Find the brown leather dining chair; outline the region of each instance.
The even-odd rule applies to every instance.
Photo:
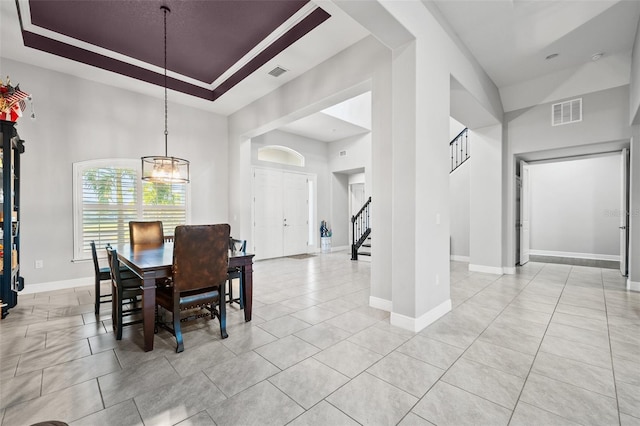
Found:
[[[145,245],[162,245],[165,241],[163,229],[163,225],[161,221],[129,221],[130,243],[132,245],[136,244]]]
[[[220,324],[220,332],[223,339],[228,337],[226,330],[226,318],[224,288],[227,279],[228,257],[230,226],[226,224],[214,225],[183,225],[175,227],[172,275],[172,283],[168,286],[159,286],[156,291],[156,303],[166,310],[172,313],[172,329],[165,324],[159,324],[170,329],[175,336],[177,345],[176,352],[180,352],[184,350],[183,338],[181,330],[181,310],[196,308],[204,309],[209,312],[194,314],[186,319],[193,319],[205,316],[218,317]]]

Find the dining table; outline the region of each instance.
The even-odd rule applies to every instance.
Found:
[[[155,321],[156,291],[156,279],[171,277],[173,261],[173,242],[166,242],[160,245],[151,245],[123,244],[117,246],[117,254],[119,261],[141,278],[144,345],[144,351],[153,351]],[[243,290],[244,316],[246,322],[251,321],[252,311],[252,290],[253,286],[252,277],[252,268],[254,254],[240,251],[229,251],[229,267],[236,267],[241,269]]]

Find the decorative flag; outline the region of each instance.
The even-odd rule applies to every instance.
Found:
[[[6,85],[0,81],[0,119],[15,122],[22,116],[22,112],[26,109],[26,104],[25,99],[30,98],[29,94],[20,90],[19,86],[12,87],[8,81]]]

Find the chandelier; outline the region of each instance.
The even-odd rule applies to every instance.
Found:
[[[189,161],[184,159],[168,156],[168,119],[167,76],[167,15],[170,11],[169,7],[165,6],[160,7],[164,14],[164,85],[165,125],[164,135],[165,139],[165,156],[145,156],[141,158],[142,164],[142,180],[151,182],[164,183],[187,183],[190,181],[189,172]]]

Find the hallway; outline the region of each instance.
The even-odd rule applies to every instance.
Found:
[[[640,423],[640,293],[628,293],[618,272],[613,270],[533,262],[517,269],[518,274],[501,276],[468,272],[466,263],[451,262],[453,311],[417,334],[389,326],[388,313],[368,307],[370,263],[350,262],[347,252],[260,261],[255,264],[253,322],[245,323],[236,307],[228,309],[228,339],[220,341],[216,322],[196,321],[186,325],[185,352],[176,355],[174,338],[164,330],[157,335],[154,352],[142,352],[140,326],[127,327],[122,341],[114,340],[108,310],[95,320],[90,286],[20,297],[19,305],[1,323],[0,417],[3,425],[21,425],[54,418],[76,425],[169,425],[282,424],[349,425],[353,424],[400,425],[547,425],[554,424],[631,425]]]

